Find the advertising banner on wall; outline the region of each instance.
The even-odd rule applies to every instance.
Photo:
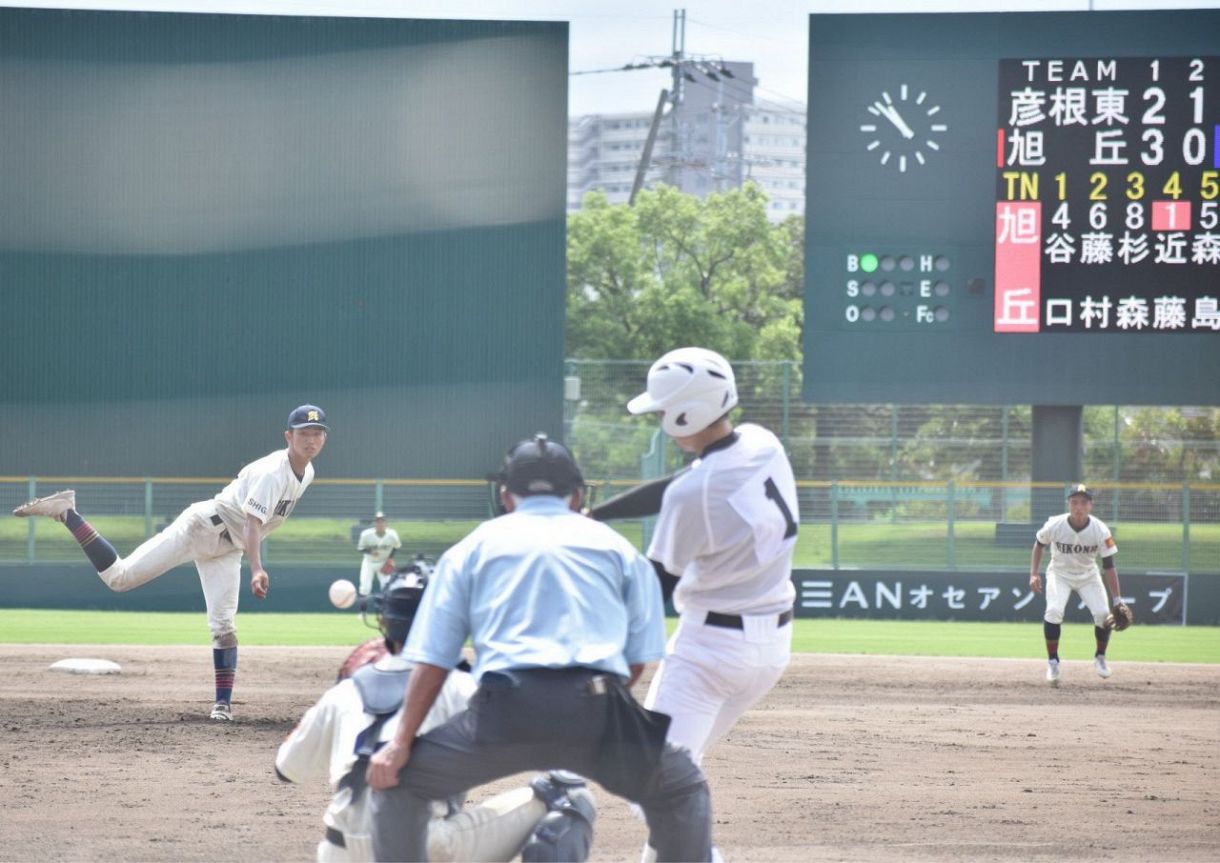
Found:
[[[1045,610],[1045,595],[1030,591],[1027,572],[837,570],[795,570],[792,577],[796,590],[796,617],[810,617],[985,621],[1040,621]],[[1188,574],[1179,572],[1121,573],[1122,598],[1132,609],[1139,624],[1185,625]],[[1074,592],[1064,616],[1067,622],[1088,622],[1091,615]]]

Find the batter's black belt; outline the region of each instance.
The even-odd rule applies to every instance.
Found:
[[[325,840],[331,844],[341,848],[346,848],[346,844],[343,832],[328,826],[325,829]]]
[[[744,629],[743,619],[741,615],[730,615],[713,612],[707,612],[704,623],[710,626],[742,630]],[[794,614],[791,608],[777,615],[777,628],[789,623],[793,618]]]

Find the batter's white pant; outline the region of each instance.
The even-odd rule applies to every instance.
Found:
[[[380,573],[380,568],[385,562],[375,562],[365,555],[362,562],[359,580],[359,594],[367,596],[373,591],[374,578],[376,579],[379,591],[383,589],[392,576]]]
[[[778,614],[743,616],[744,630],[706,625],[705,612],[693,611],[681,614],[677,629],[667,645],[667,654],[653,678],[645,702],[647,708],[670,715],[672,719],[667,740],[688,750],[696,764],[700,764],[704,753],[733,727],[738,718],[774,687],[790,660],[793,625],[776,626]]]
[[[1045,621],[1054,624],[1062,623],[1066,607],[1073,589],[1077,592],[1090,611],[1096,626],[1102,626],[1109,612],[1105,587],[1098,572],[1076,578],[1069,578],[1048,569],[1046,581],[1046,610],[1044,616]]]
[[[547,811],[547,807],[529,787],[504,792],[477,805],[469,806],[446,818],[433,818],[428,827],[427,853],[429,860],[445,863],[505,863],[515,858]],[[324,840],[318,844],[317,863],[366,863],[373,860],[371,837],[345,835],[346,847],[340,847]],[[571,797],[583,796],[593,803],[593,796],[587,788],[575,788],[568,791]]]
[[[224,527],[211,524],[214,508],[210,501],[191,505],[160,533],[147,540],[126,557],[122,557],[98,575],[113,591],[124,592],[148,583],[171,569],[191,561],[196,565],[205,599],[213,648],[224,648],[237,646],[235,619],[239,600],[242,550],[224,536]]]

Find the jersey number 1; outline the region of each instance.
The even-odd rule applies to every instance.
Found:
[[[764,484],[766,497],[775,503],[782,515],[786,524],[784,539],[790,538],[796,535],[798,531],[798,526],[792,515],[791,511],[773,479],[768,477]]]

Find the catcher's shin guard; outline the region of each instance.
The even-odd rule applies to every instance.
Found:
[[[554,771],[530,783],[536,795],[545,802],[550,810],[538,824],[521,851],[522,863],[559,863],[564,860],[582,863],[588,858],[593,838],[593,823],[596,818],[596,807],[591,794],[580,777],[565,771]]]

